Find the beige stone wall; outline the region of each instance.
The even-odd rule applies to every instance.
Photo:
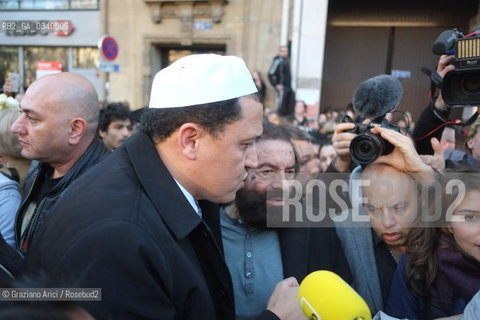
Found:
[[[108,33],[117,39],[120,48],[119,55],[116,62],[121,65],[121,73],[110,73],[110,101],[128,101],[133,110],[148,105],[148,97],[152,75],[152,55],[155,51],[153,47],[155,43],[176,44],[197,44],[222,43],[226,45],[227,54],[242,56],[251,70],[258,69],[267,81],[266,74],[272,58],[276,54],[280,40],[281,14],[282,16],[281,0],[231,0],[223,6],[224,14],[221,22],[213,24],[212,30],[190,31],[178,18],[165,18],[159,23],[153,23],[152,18],[153,8],[142,0],[107,0],[105,22]],[[268,91],[266,104],[271,104],[275,94],[268,84]]]

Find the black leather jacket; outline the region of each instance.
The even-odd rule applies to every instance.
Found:
[[[30,171],[25,180],[24,190],[26,193],[15,219],[15,230],[17,247],[23,252],[26,252],[32,241],[43,224],[52,207],[68,186],[88,169],[103,159],[109,153],[101,140],[97,138],[95,138],[82,156],[61,180],[55,186],[49,193],[40,200],[23,235],[21,233],[21,228],[23,220],[33,197],[44,182],[44,176],[54,169],[46,163],[38,163],[37,166]]]

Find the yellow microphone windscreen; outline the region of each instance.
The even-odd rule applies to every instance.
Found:
[[[302,310],[309,320],[371,320],[371,314],[368,306],[364,300],[340,277],[336,274],[332,272],[324,270],[320,270],[311,273],[301,282],[298,295]]]

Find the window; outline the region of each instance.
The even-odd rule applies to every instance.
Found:
[[[27,10],[63,10],[68,9],[68,0],[22,0],[24,1],[19,1],[20,9]]]
[[[97,0],[70,0],[70,9],[99,9],[99,1]]]
[[[37,61],[52,61],[59,62],[62,66],[62,71],[69,71],[83,74],[91,72],[95,73],[97,68],[96,64],[99,59],[99,50],[95,47],[18,47],[0,46],[0,88],[8,76],[9,72],[19,73],[23,81],[22,85],[26,88],[37,78]],[[20,53],[23,53],[23,65],[20,65],[19,58]]]
[[[63,47],[25,47],[24,50],[25,84],[28,87],[36,78],[36,61],[59,61],[62,65],[63,71],[67,71],[67,58],[68,60],[67,52],[67,48]]]
[[[77,47],[73,49],[73,61],[72,66],[76,69],[96,69],[96,62],[99,61],[99,52],[97,48],[91,47]]]
[[[18,51],[18,47],[0,47],[0,85],[4,85],[3,84],[8,76],[8,73],[11,72],[19,73],[19,64],[18,57],[19,55]]]
[[[0,10],[67,10],[99,10],[99,0],[0,0]]]

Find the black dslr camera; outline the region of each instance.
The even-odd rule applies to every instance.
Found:
[[[400,130],[397,126],[390,124],[383,115],[367,124],[356,123],[354,129],[345,131],[357,134],[357,136],[351,141],[350,148],[350,152],[354,161],[364,167],[377,159],[381,155],[388,155],[393,151],[394,147],[391,143],[380,136],[381,135],[373,134],[370,130],[371,128],[379,126],[400,132]],[[344,116],[343,122],[353,122],[353,120],[348,116]]]
[[[466,36],[457,29],[443,31],[434,42],[432,48],[433,53],[438,55],[447,54],[455,54],[455,59],[454,63],[455,69],[445,74],[442,82],[441,89],[442,96],[445,102],[451,106],[460,105],[480,105],[480,33],[475,32]]]

